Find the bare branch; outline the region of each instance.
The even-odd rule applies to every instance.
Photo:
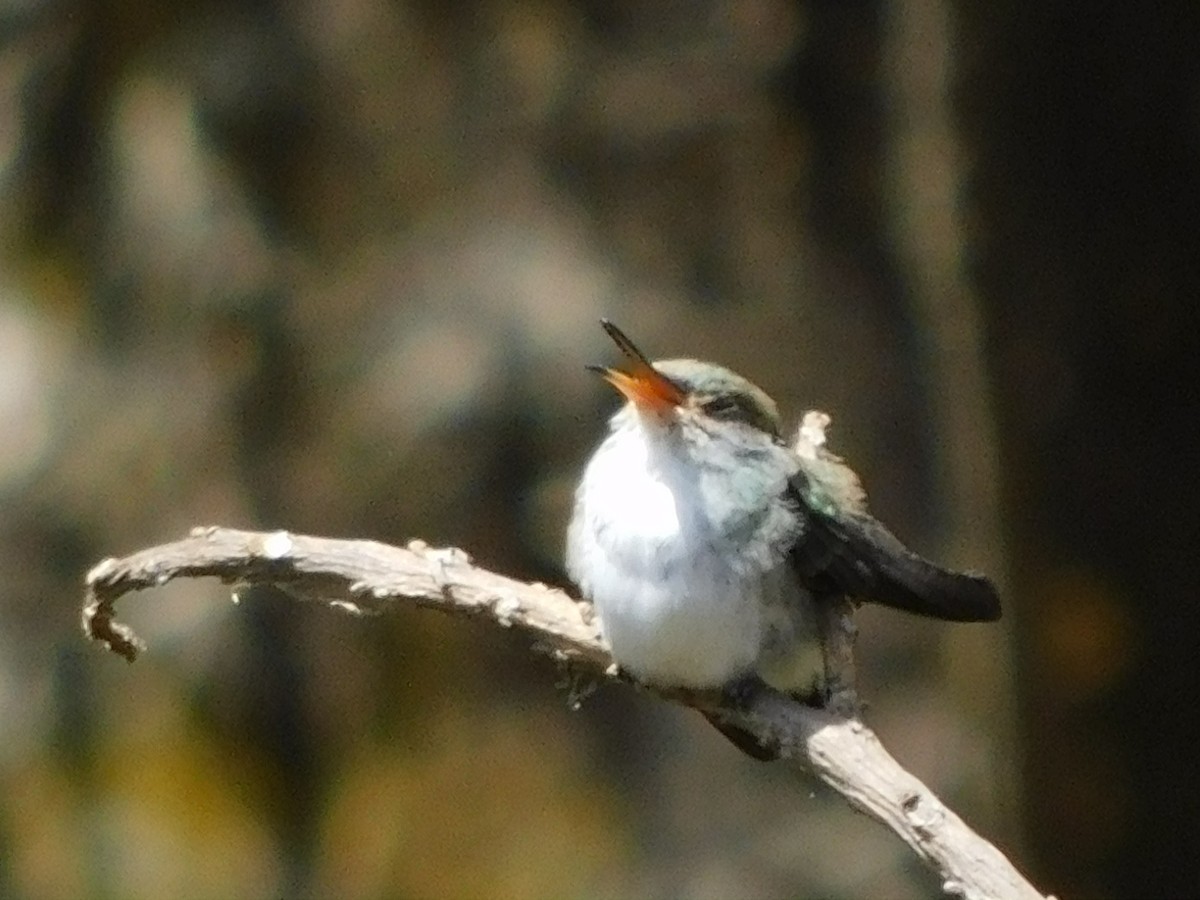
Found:
[[[216,577],[229,584],[274,585],[301,599],[321,601],[351,613],[379,612],[394,602],[408,602],[523,629],[534,638],[534,646],[578,670],[613,680],[620,676],[588,605],[546,585],[524,583],[476,567],[462,550],[432,548],[416,540],[404,548],[369,542],[212,528],[195,528],[185,540],[152,547],[121,559],[107,558],[87,573],[83,625],[86,634],[132,662],[145,646],[133,631],[114,620],[114,603],[125,593],[161,585],[177,577]],[[648,688],[665,698],[709,712],[752,733],[843,795],[853,806],[891,828],[941,877],[945,893],[974,900],[1042,897],[995,847],[974,833],[923,784],[904,770],[858,717],[853,684],[853,622],[849,605],[829,611],[824,626],[829,647],[826,661],[835,700],[827,710],[815,709],[777,692],[764,690],[739,707],[719,695]]]

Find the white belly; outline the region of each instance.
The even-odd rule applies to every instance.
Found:
[[[568,535],[567,568],[595,607],[617,662],[637,677],[656,683],[689,687],[715,687],[755,670],[767,627],[764,591],[777,595],[779,574],[738,570],[737,560],[704,514],[649,461],[641,436],[627,432],[617,440],[610,439],[592,459],[579,489],[575,514]]]

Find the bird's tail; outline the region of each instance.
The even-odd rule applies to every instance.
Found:
[[[724,722],[714,714],[703,712],[705,717],[718,731],[741,751],[756,760],[763,762],[772,762],[778,760],[780,755],[777,747],[763,744],[756,735],[744,729]]]

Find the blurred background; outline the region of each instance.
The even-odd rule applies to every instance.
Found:
[[[900,842],[812,781],[743,758],[693,713],[608,687],[571,712],[561,675],[519,636],[413,611],[361,621],[275,595],[192,582],[125,599],[123,614],[151,644],[135,667],[84,643],[77,626],[83,575],[93,563],[212,524],[462,546],[489,568],[557,583],[573,483],[618,399],[582,367],[616,358],[596,319],[609,315],[652,355],[710,357],[754,378],[793,422],[810,406],[832,414],[831,446],[859,468],[878,514],[915,548],[951,564],[988,570],[1002,585],[1007,611],[1000,626],[948,626],[869,608],[860,614],[861,687],[869,721],[893,753],[1043,888],[1065,898],[1200,894],[1200,782],[1195,761],[1200,481],[1195,470],[1200,274],[1200,8],[1193,3],[947,3],[940,0],[730,0],[436,3],[401,0],[0,0],[0,896],[17,898],[540,897],[937,897],[938,886]]]

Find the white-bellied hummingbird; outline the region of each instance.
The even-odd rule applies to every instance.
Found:
[[[610,421],[610,432],[589,460],[578,489],[567,538],[566,570],[595,608],[617,664],[637,679],[664,686],[698,689],[727,688],[755,679],[811,700],[822,692],[818,604],[846,596],[948,621],[981,622],[1000,618],[1000,603],[993,584],[980,574],[947,571],[913,553],[867,512],[865,496],[854,473],[829,453],[804,454],[783,439],[776,404],[756,385],[722,366],[687,358],[650,362],[616,326],[602,319],[602,326],[628,359],[626,368],[592,367],[628,400]],[[721,728],[741,749],[761,759],[774,756],[738,729]]]

